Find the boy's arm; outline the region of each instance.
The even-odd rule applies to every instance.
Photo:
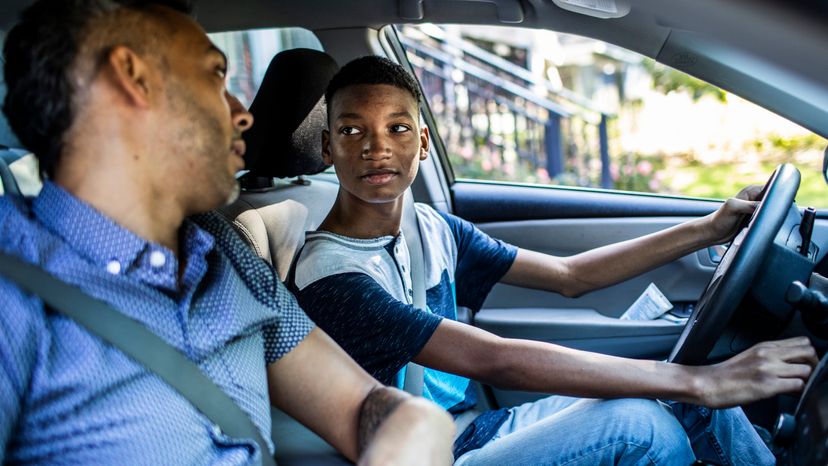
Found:
[[[574,297],[584,293],[609,286],[675,260],[701,248],[726,241],[734,235],[742,216],[752,213],[762,186],[748,186],[734,197],[728,200],[714,213],[646,236],[598,248],[565,258],[552,256],[529,250],[519,250],[514,262],[501,281],[509,284],[558,292],[565,296]]]
[[[364,371],[320,329],[316,328],[289,353],[268,366],[269,391],[272,404],[316,432],[351,460],[360,459],[360,464],[450,464],[454,425],[447,413],[432,403],[412,397],[398,390],[382,386]]]
[[[816,353],[807,338],[802,337],[779,341],[761,343],[726,361],[712,366],[685,366],[663,362],[629,359],[571,349],[548,343],[515,339],[504,339],[480,329],[454,321],[444,320],[415,360],[419,364],[443,371],[462,375],[502,388],[596,398],[616,398],[627,397],[660,398],[689,402],[715,408],[738,405],[783,393],[801,390],[817,361]]]

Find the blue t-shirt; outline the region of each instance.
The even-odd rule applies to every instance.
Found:
[[[317,324],[337,341],[353,359],[380,381],[387,384],[401,384],[400,371],[420,352],[443,318],[456,320],[458,304],[475,312],[480,309],[488,293],[509,269],[516,255],[516,248],[488,236],[470,223],[452,215],[438,212],[424,204],[416,204],[423,247],[428,310],[414,308],[408,252],[403,235],[367,239],[354,239],[323,231],[307,232],[304,246],[289,279],[300,305]],[[476,405],[476,394],[467,378],[427,368],[424,372],[424,395],[455,415]]]
[[[180,233],[180,255],[187,262],[179,280],[179,259],[168,249],[140,238],[57,185],[47,182],[29,209],[0,196],[0,250],[40,265],[58,278],[111,305],[141,323],[191,359],[248,414],[265,439],[270,439],[271,424],[265,365],[287,353],[311,331],[313,325],[270,267],[257,257],[218,214],[204,214],[185,221]],[[252,439],[229,438],[173,389],[148,370],[71,320],[44,307],[40,299],[23,291],[0,275],[0,301],[3,315],[0,321],[0,463],[56,464],[257,464],[262,453]],[[262,334],[267,325],[269,338]]]

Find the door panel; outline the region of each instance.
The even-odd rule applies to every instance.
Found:
[[[532,290],[498,284],[486,300],[486,308],[532,307],[537,308],[584,308],[593,309],[608,317],[619,317],[652,282],[672,301],[696,301],[712,273],[714,266],[702,264],[699,257],[707,251],[700,251],[635,278],[608,288],[590,293],[575,299],[544,291]],[[608,218],[516,221],[478,224],[481,229],[490,235],[520,247],[559,256],[567,256],[623,240],[634,238],[670,227],[688,219],[684,217],[669,218],[665,217],[637,218],[622,217],[613,219]]]
[[[628,281],[576,298],[565,298],[559,294],[496,284],[481,311],[473,318],[476,326],[505,337],[539,340],[585,350],[634,358],[665,359],[682,331],[682,325],[663,320],[649,321],[631,321],[617,319],[641,294],[650,283],[655,283],[671,302],[696,302],[715,267],[704,249]],[[596,191],[459,182],[453,186],[455,213],[471,221],[488,234],[520,247],[555,255],[567,256],[605,245],[655,232],[713,211],[719,204],[714,202]],[[542,395],[513,391],[494,390],[494,395],[500,406],[510,406],[537,398]]]

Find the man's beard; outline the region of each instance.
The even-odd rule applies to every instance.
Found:
[[[178,117],[184,119],[183,124],[178,129],[173,139],[177,148],[174,152],[189,152],[203,158],[200,163],[218,164],[222,166],[201,167],[208,173],[208,179],[203,181],[212,185],[195,186],[195,190],[207,195],[212,190],[227,190],[227,175],[218,171],[224,169],[225,159],[216,155],[229,153],[232,147],[222,147],[226,144],[220,137],[224,129],[220,121],[188,91],[190,90],[173,81],[168,88],[166,94],[168,105],[172,113]],[[212,195],[206,197],[215,199],[216,204],[208,208],[204,206],[198,209],[212,210],[219,207],[228,205],[238,199],[240,192],[239,182],[233,178],[232,186],[226,194],[213,192],[223,197],[216,199]],[[207,199],[200,195],[201,200]]]

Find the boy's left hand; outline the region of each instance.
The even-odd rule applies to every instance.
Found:
[[[707,224],[705,229],[709,231],[711,239],[717,244],[726,242],[732,239],[736,234],[739,226],[744,216],[752,214],[758,204],[759,195],[763,187],[762,185],[749,185],[741,190],[738,194],[726,200],[718,210],[706,218]]]

